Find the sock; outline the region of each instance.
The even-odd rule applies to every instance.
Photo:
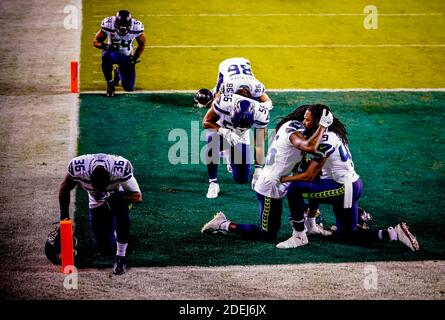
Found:
[[[226,221],[221,224],[221,229],[224,229],[222,230],[228,231],[229,229],[229,224],[232,222],[228,221]]]
[[[388,241],[394,241],[398,240],[398,236],[396,231],[391,227],[389,228],[388,229],[389,236],[390,240]]]
[[[121,243],[117,242],[117,251],[116,255],[120,256],[124,256],[126,255],[126,251],[128,243]]]
[[[217,179],[218,180],[217,178],[213,179],[209,179],[209,184],[213,182],[216,183],[218,183]]]
[[[311,228],[315,228],[316,226],[316,218],[314,217],[307,217],[306,220],[306,226]]]
[[[297,221],[291,221],[291,223],[295,231],[301,232],[305,230],[304,221],[304,219]]]

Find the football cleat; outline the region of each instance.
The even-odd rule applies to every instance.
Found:
[[[220,191],[220,188],[218,183],[214,182],[210,182],[208,190],[206,197],[209,198],[217,198]]]
[[[126,271],[126,257],[124,256],[120,256],[116,255],[115,258],[113,270],[113,273],[117,275],[121,275],[125,273]]]
[[[367,229],[374,228],[374,221],[372,216],[367,212],[361,208],[359,206],[358,211],[358,221],[357,226],[363,229]]]
[[[305,231],[299,232],[298,232],[294,230],[292,236],[288,239],[284,241],[277,244],[276,247],[280,249],[287,249],[299,247],[307,244],[308,243],[308,239]]]
[[[114,80],[110,80],[112,81],[108,82],[107,87],[107,94],[106,92],[107,97],[114,97],[115,95],[115,89]]]
[[[307,230],[306,234],[308,235],[312,235],[317,234],[324,236],[330,236],[334,233],[330,230],[325,230],[321,225],[317,224],[314,225],[316,226],[312,226],[306,225]]]
[[[407,246],[413,251],[418,251],[420,247],[418,242],[415,236],[413,236],[410,231],[409,233],[408,227],[405,222],[401,222],[393,229],[396,231],[398,238],[399,241],[403,243]]]
[[[222,224],[228,221],[226,217],[223,212],[219,212],[215,214],[214,218],[204,225],[201,230],[202,233],[210,233],[215,234],[219,233],[223,234],[227,234],[227,230],[222,229]]]

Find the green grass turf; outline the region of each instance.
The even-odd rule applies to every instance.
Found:
[[[428,88],[445,87],[445,47],[411,47],[293,48],[247,48],[242,45],[292,45],[421,44],[445,44],[445,2],[441,0],[425,1],[414,0],[402,1],[374,1],[379,13],[378,30],[368,30],[363,27],[363,8],[369,4],[369,0],[331,1],[318,0],[310,1],[291,1],[267,0],[256,3],[242,2],[228,6],[226,1],[121,1],[118,8],[115,3],[93,0],[83,2],[83,25],[81,45],[81,90],[105,90],[105,83],[101,69],[101,51],[92,46],[92,41],[103,18],[114,14],[119,9],[126,8],[145,24],[147,47],[137,68],[136,89],[155,90],[196,89],[215,86],[218,64],[226,58],[244,56],[251,60],[254,73],[268,88]],[[296,16],[264,15],[284,13],[343,13],[360,15],[314,16]],[[176,45],[211,45],[217,47],[207,48],[160,48],[155,46],[171,46]],[[198,14],[253,14],[253,16],[198,16]],[[427,14],[418,16],[385,16],[385,14],[408,13]],[[233,45],[236,47],[221,47],[221,45]]]
[[[284,116],[300,104],[322,102],[330,106],[335,114],[346,124],[349,131],[350,147],[357,170],[364,182],[365,188],[360,204],[374,216],[378,226],[394,225],[405,219],[419,239],[422,251],[413,253],[399,243],[387,245],[377,244],[364,247],[344,244],[331,240],[315,238],[306,246],[295,250],[279,251],[274,245],[289,236],[292,230],[287,222],[287,200],[282,218],[282,227],[277,241],[265,242],[243,240],[235,236],[201,235],[200,229],[217,211],[223,210],[232,221],[258,223],[257,200],[249,185],[237,185],[228,174],[224,164],[219,169],[221,188],[220,198],[210,200],[206,198],[207,178],[205,165],[195,164],[171,165],[168,160],[168,150],[175,143],[168,140],[168,133],[175,128],[184,129],[190,137],[191,121],[200,121],[206,112],[192,107],[193,94],[155,94],[119,95],[112,99],[99,95],[81,94],[80,99],[80,119],[79,154],[102,152],[119,154],[131,160],[135,168],[135,175],[141,187],[144,201],[131,210],[131,238],[128,250],[130,266],[207,265],[239,265],[327,262],[445,259],[444,177],[445,135],[442,129],[445,118],[445,93],[436,92],[400,93],[359,92],[339,93],[270,93],[275,106],[272,112],[270,129]],[[110,260],[95,254],[87,221],[87,196],[85,191],[77,190],[76,232],[80,240],[80,251],[83,255],[82,266],[109,266]],[[330,207],[321,207],[329,225],[335,221]]]

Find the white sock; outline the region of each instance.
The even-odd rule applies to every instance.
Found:
[[[306,226],[311,228],[315,228],[316,226],[316,218],[314,217],[307,217],[306,220]]]
[[[230,221],[226,221],[221,224],[221,228],[226,231],[230,230],[229,229],[229,227]]]
[[[116,255],[120,256],[124,256],[126,255],[126,251],[128,243],[121,243],[117,242],[117,251]]]
[[[396,231],[391,227],[392,228],[388,228],[389,235],[390,239],[390,241],[394,241],[398,240],[398,236]]]
[[[217,178],[215,179],[209,179],[209,184],[213,182],[216,183],[218,183]]]

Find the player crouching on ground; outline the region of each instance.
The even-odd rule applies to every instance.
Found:
[[[69,219],[70,192],[79,184],[82,188],[88,192],[89,202],[89,219],[97,247],[101,253],[109,255],[116,251],[113,273],[119,275],[126,272],[126,251],[128,243],[130,227],[129,211],[131,204],[137,204],[143,201],[139,186],[133,174],[133,168],[130,161],[122,157],[104,154],[89,154],[76,157],[70,161],[67,174],[61,184],[59,192],[60,214],[60,220]]]
[[[141,22],[131,17],[131,13],[125,10],[121,10],[114,16],[105,18],[101,24],[101,30],[98,31],[93,42],[94,47],[103,50],[102,55],[102,69],[107,85],[107,96],[111,97],[115,95],[115,88],[121,80],[124,91],[134,91],[134,87],[136,75],[135,64],[139,62],[139,59],[145,48],[146,40],[144,34],[144,27]],[[133,42],[135,38],[138,44],[137,49],[133,52]],[[112,73],[114,63],[120,67],[115,69],[114,80]]]

